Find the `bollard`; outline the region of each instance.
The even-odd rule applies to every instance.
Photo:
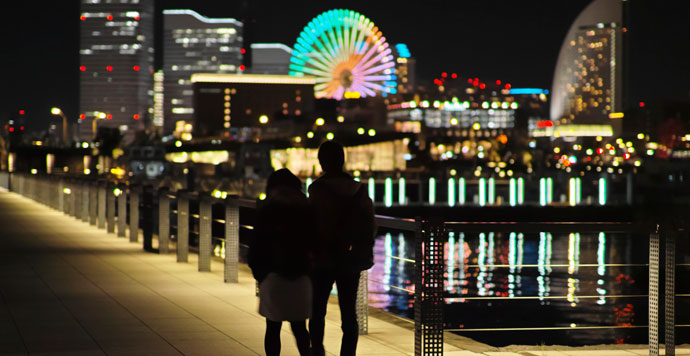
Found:
[[[201,193],[199,196],[199,234],[198,257],[198,270],[201,272],[211,272],[211,262],[212,240],[211,236],[212,218],[212,201],[210,196],[206,193]]]
[[[181,190],[178,191],[177,206],[177,222],[178,226],[177,231],[177,247],[176,251],[177,255],[177,262],[188,262],[189,236],[189,201],[186,191]]]
[[[130,186],[129,193],[129,242],[138,242],[139,232],[139,223],[140,221],[139,216],[140,210],[139,199],[140,187],[136,186]],[[124,188],[123,193],[124,195]]]
[[[153,238],[153,212],[154,208],[153,199],[153,188],[148,185],[143,188],[140,208],[137,214],[137,217],[140,213],[142,218],[141,222],[143,234],[143,250],[149,252],[153,251],[153,246],[152,242]],[[139,221],[138,216],[136,221]]]
[[[660,244],[659,227],[657,224],[657,232],[650,234],[649,245],[649,294],[648,298],[649,322],[648,332],[649,342],[649,356],[658,356],[659,354],[659,296],[659,260]]]
[[[225,200],[225,218],[226,222],[225,227],[225,254],[224,277],[225,283],[238,283],[239,279],[238,277],[239,271],[238,267],[239,259],[239,197],[236,195],[229,195]]]
[[[90,225],[94,226],[97,224],[98,206],[98,185],[96,182],[92,182],[89,186],[89,214],[90,220],[89,218]]]
[[[127,221],[127,187],[123,184],[119,184],[117,187],[119,193],[117,196],[117,237],[126,237]]]
[[[415,267],[416,271],[415,276],[414,318],[415,322],[415,356],[443,356],[443,332],[444,326],[443,307],[445,303],[443,299],[444,271],[444,244],[447,234],[443,223],[432,223],[428,221],[422,221],[417,217],[417,231],[415,235]]]
[[[160,188],[158,192],[159,203],[158,206],[158,236],[159,254],[165,254],[169,253],[170,218],[170,199],[168,196],[169,192],[168,188]]]
[[[97,209],[98,209],[97,227],[100,229],[105,229],[106,225],[106,214],[107,186],[107,182],[99,182],[97,187],[98,191],[97,193],[98,199]]]
[[[112,184],[107,184],[106,189],[106,211],[107,233],[115,233],[115,216],[116,202],[116,198],[113,191],[114,187]]]
[[[357,291],[357,303],[356,308],[358,325],[359,329],[359,335],[368,335],[368,270],[363,270],[365,271],[361,271],[360,276],[359,283]]]

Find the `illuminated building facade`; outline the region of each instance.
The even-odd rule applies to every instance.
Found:
[[[80,7],[80,118],[79,133],[81,139],[92,139],[92,122],[101,112],[105,119],[98,123],[99,127],[119,128],[121,131],[143,129],[145,119],[152,115],[154,50],[153,43],[154,0],[138,0],[111,2],[92,0],[82,0]]]
[[[415,66],[416,60],[412,56],[406,44],[400,43],[395,45],[394,49],[394,53],[396,64],[397,88],[398,94],[404,94],[413,93],[415,88]]]
[[[559,55],[553,82],[550,117],[555,124],[572,125],[610,125],[619,132],[621,126],[620,121],[615,114],[621,112],[623,107],[622,98],[623,91],[622,74],[623,34],[625,30],[623,22],[623,12],[624,0],[596,0],[581,12],[571,27],[562,45]]]
[[[234,137],[245,128],[254,129],[260,129],[264,133],[281,126],[312,112],[314,108],[314,86],[316,82],[313,77],[296,77],[284,75],[236,74],[202,74],[193,74],[191,79],[194,90],[194,103],[195,117],[194,134],[201,136],[215,136]]]
[[[168,133],[174,130],[177,122],[182,121],[188,123],[194,121],[193,94],[191,76],[195,73],[236,73],[245,69],[242,65],[242,23],[232,18],[207,18],[191,10],[164,10],[164,56],[163,63],[165,76],[164,81],[164,132]]]
[[[251,67],[249,68],[249,72],[255,74],[267,74],[288,75],[290,70],[289,67],[292,54],[292,49],[283,44],[277,43],[257,43],[251,44],[252,56]]]

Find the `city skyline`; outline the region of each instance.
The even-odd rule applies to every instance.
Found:
[[[460,75],[511,81],[519,86],[550,88],[559,47],[571,23],[590,1],[577,1],[566,4],[520,7],[514,3],[497,6],[470,4],[464,9],[431,5],[416,12],[389,7],[387,11],[357,2],[342,6],[336,3],[326,3],[307,9],[286,9],[287,5],[265,6],[254,5],[253,42],[277,42],[292,46],[299,33],[312,17],[325,10],[346,7],[360,12],[374,21],[391,43],[406,43],[417,60],[418,80],[428,83],[444,71],[457,71]],[[48,32],[14,19],[10,22],[18,35],[9,42],[21,49],[17,56],[3,56],[4,68],[14,68],[7,75],[4,104],[0,106],[0,118],[6,119],[15,109],[25,109],[29,118],[27,130],[45,129],[50,121],[49,108],[57,105],[74,121],[78,116],[78,39],[79,17],[78,3],[70,6],[41,11],[35,20],[52,30]],[[687,46],[667,46],[676,42],[687,42],[690,32],[684,30],[688,25],[673,19],[683,11],[666,10],[667,18],[657,16],[661,6],[648,2],[635,2],[631,9],[631,34],[630,101],[654,101],[656,96],[671,100],[688,100],[689,88],[687,81],[671,79],[690,77],[690,68],[682,60],[688,51]],[[161,12],[163,8],[190,8],[205,16],[241,18],[240,4],[221,5],[208,1],[171,1],[157,4],[157,22],[156,69],[161,67]],[[651,66],[647,63],[658,58],[665,62],[663,66]],[[537,34],[540,41],[536,48],[530,38]],[[436,22],[426,16],[434,13],[440,14]],[[527,55],[520,48],[531,48]],[[656,33],[643,35],[651,29]],[[457,13],[457,19],[449,14]]]

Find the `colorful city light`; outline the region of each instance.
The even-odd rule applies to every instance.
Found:
[[[296,40],[290,61],[290,76],[316,76],[318,83],[315,87],[315,97],[342,100],[346,91],[355,91],[360,93],[361,97],[371,97],[381,94],[396,94],[395,64],[391,49],[379,30],[372,21],[355,11],[340,9],[323,12],[310,21]]]

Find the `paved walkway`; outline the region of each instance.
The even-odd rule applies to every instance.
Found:
[[[257,314],[257,300],[254,294],[254,282],[247,270],[242,272],[239,284],[223,284],[222,279],[222,265],[214,262],[212,273],[197,273],[195,256],[190,255],[190,263],[176,263],[173,255],[164,256],[142,252],[140,244],[134,244],[12,193],[0,193],[0,323],[0,355],[263,355],[264,320]],[[370,334],[360,339],[358,355],[412,355],[414,348],[412,330],[370,317]],[[476,343],[468,343],[474,351],[465,350],[446,344],[446,356],[485,355],[498,356],[521,355],[643,355],[647,352],[641,347],[635,350],[586,350],[570,348],[541,350],[537,348],[518,350],[479,349]],[[340,335],[337,305],[331,304],[327,321],[326,346],[329,354],[338,354]],[[283,355],[298,355],[289,327],[285,325],[282,335]],[[690,354],[690,349],[681,349],[677,354]]]

